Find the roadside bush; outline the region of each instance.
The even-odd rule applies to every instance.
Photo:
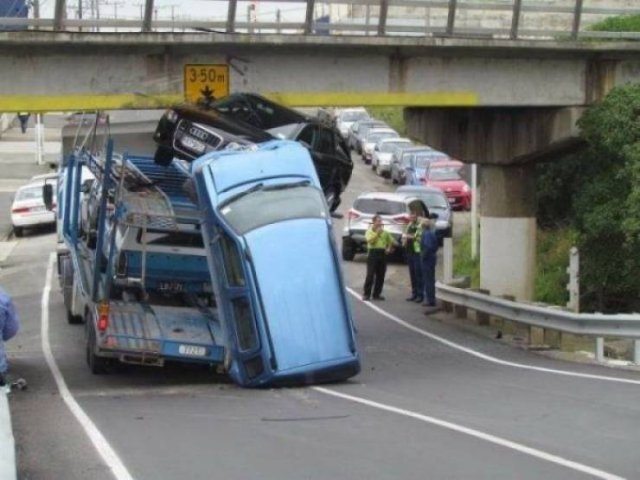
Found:
[[[587,143],[587,150],[556,163],[541,164],[537,167],[539,222],[542,227],[573,225],[581,258],[581,281],[583,310],[622,311],[637,309],[640,295],[640,187],[640,84],[629,84],[612,90],[603,102],[590,108],[580,120],[581,135]]]
[[[539,229],[537,233],[536,272],[534,300],[553,305],[565,305],[569,297],[566,287],[569,278],[567,272],[569,264],[569,256],[571,248],[576,245],[576,232],[570,228],[565,227],[548,230]]]
[[[406,126],[403,115],[403,107],[367,107],[367,110],[372,117],[383,121],[396,131],[403,137],[407,134]]]
[[[589,30],[596,31],[621,32],[640,32],[640,15],[627,15],[623,16],[609,17],[588,27]]]
[[[471,280],[471,288],[478,288],[480,284],[480,262],[479,255],[474,259],[471,258],[471,232],[469,231],[454,240],[453,276],[456,277],[470,276]]]

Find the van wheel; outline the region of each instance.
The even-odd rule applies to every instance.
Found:
[[[14,227],[14,233],[16,237],[22,237],[24,232],[22,227]]]
[[[74,316],[70,310],[67,310],[67,322],[70,324],[75,325],[83,323],[83,319],[84,320],[82,316],[75,315]]]
[[[86,336],[86,360],[92,374],[97,375],[107,374],[108,359],[96,355],[95,350],[96,337],[94,327],[91,319],[87,319],[87,327],[88,333]]]
[[[343,260],[348,261],[352,261],[355,257],[355,246],[352,240],[348,238],[343,238],[342,247],[342,256]]]

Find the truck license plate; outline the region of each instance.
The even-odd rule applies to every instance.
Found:
[[[160,282],[159,285],[159,290],[177,293],[185,291],[184,290],[184,284],[179,282]]]
[[[179,345],[179,352],[181,355],[198,356],[203,357],[201,356],[206,356],[207,351],[205,347],[196,346],[188,345]]]

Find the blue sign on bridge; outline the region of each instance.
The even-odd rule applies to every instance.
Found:
[[[13,30],[23,30],[27,29],[27,26],[17,25],[10,25],[2,23],[2,18],[27,18],[29,9],[26,0],[0,0],[0,30],[4,31]]]

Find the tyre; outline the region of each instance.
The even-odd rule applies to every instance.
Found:
[[[352,261],[355,257],[355,246],[353,242],[350,238],[343,238],[342,247],[342,256],[343,260],[348,261]]]
[[[93,322],[90,318],[85,319],[87,323],[86,348],[86,361],[92,374],[97,375],[102,375],[108,373],[107,369],[109,362],[109,360],[103,357],[98,356],[95,352],[95,346],[96,340]]]
[[[14,227],[14,233],[16,237],[22,237],[24,233],[23,227]]]
[[[71,314],[73,313],[69,310],[67,310],[67,321],[68,323],[73,325],[82,324],[83,322],[83,317],[81,316]]]
[[[398,183],[398,181],[392,174],[391,178],[392,184],[397,185]]]

